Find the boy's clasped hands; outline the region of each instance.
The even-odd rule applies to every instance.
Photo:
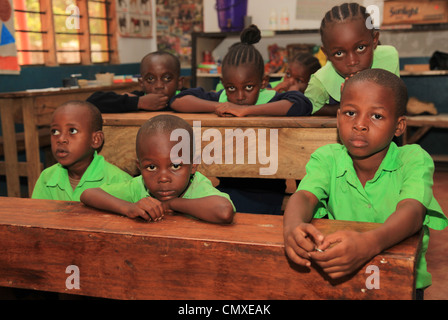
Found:
[[[288,256],[293,262],[303,266],[310,267],[312,262],[318,265],[330,278],[334,279],[342,277],[352,273],[362,266],[369,258],[374,256],[369,254],[369,248],[368,233],[363,233],[352,231],[338,231],[328,235],[324,235],[313,225],[309,223],[303,223],[285,234],[285,249]]]
[[[150,197],[145,197],[135,203],[127,203],[124,209],[123,214],[130,218],[136,218],[140,217],[147,221],[152,221],[156,222],[162,220],[165,214],[173,214],[174,212],[169,206],[170,201],[160,201],[157,199]]]

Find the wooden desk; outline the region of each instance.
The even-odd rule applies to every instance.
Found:
[[[416,143],[429,131],[433,128],[448,128],[448,114],[439,114],[437,115],[430,115],[408,116],[407,119],[407,129],[403,137],[403,144],[411,144]],[[448,155],[431,155],[435,161],[441,161],[448,162]],[[414,127],[418,128],[411,136],[409,128]]]
[[[193,114],[169,112],[162,112],[177,115],[193,125],[193,121],[200,122],[202,136],[208,129],[217,129],[222,137],[222,154],[223,164],[207,164],[201,163],[198,170],[209,177],[250,177],[292,179],[301,179],[305,174],[305,166],[310,156],[318,147],[338,141],[335,117],[219,117],[214,114]],[[104,125],[103,129],[105,136],[105,144],[101,153],[107,160],[133,175],[139,174],[136,166],[135,139],[138,129],[148,119],[162,113],[160,112],[139,112],[137,113],[115,114],[103,114]],[[270,164],[263,164],[258,157],[254,164],[249,164],[248,155],[248,146],[253,147],[257,154],[262,153],[270,156],[271,133],[275,131],[278,133],[278,139],[275,145],[278,149],[277,166],[276,174],[260,175],[260,168],[268,168]],[[241,133],[236,140],[234,147],[240,142],[244,143],[244,152],[245,156],[244,163],[236,164],[236,148],[225,144],[226,130],[234,131],[241,128]],[[233,164],[225,163],[224,150],[233,149],[234,159]],[[266,132],[266,149],[260,148],[260,131]],[[203,141],[201,150],[204,154],[204,148],[210,145],[211,141]],[[248,139],[243,137],[243,133],[248,133],[253,130],[254,135]]]
[[[281,216],[236,213],[234,223],[230,225],[217,225],[196,220],[183,216],[168,216],[158,223],[149,223],[95,210],[76,202],[70,202],[0,197],[0,286],[14,287],[118,299],[165,299],[169,300],[188,299],[386,299],[413,299],[415,289],[415,266],[420,246],[421,232],[376,256],[355,274],[336,281],[329,281],[320,270],[313,266],[309,269],[290,264],[284,252],[282,220]],[[325,235],[343,229],[365,231],[378,227],[378,224],[317,219],[312,221]],[[372,272],[365,272],[370,264],[379,267],[379,289],[366,289],[366,281]],[[73,265],[79,268],[79,289],[67,289],[65,281],[76,273],[66,268]]]
[[[138,83],[124,83],[106,87],[94,87],[75,89],[65,89],[57,91],[49,91],[29,92],[25,91],[6,93],[0,93],[0,115],[1,119],[5,161],[0,163],[0,174],[6,175],[8,196],[20,196],[20,187],[19,176],[26,176],[28,180],[28,191],[31,196],[33,188],[38,177],[43,168],[40,158],[39,147],[39,128],[47,128],[49,135],[49,127],[54,109],[63,103],[69,100],[84,100],[95,91],[114,91],[118,93],[122,93],[132,91],[139,88]],[[19,162],[17,153],[18,149],[16,142],[16,132],[15,123],[23,123],[24,127],[24,136],[26,156],[26,162]]]

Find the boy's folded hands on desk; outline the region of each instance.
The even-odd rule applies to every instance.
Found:
[[[296,263],[300,265],[310,267],[312,259],[330,278],[338,278],[349,274],[353,272],[369,259],[375,255],[371,250],[371,246],[369,246],[368,234],[352,231],[340,231],[324,236],[314,225],[307,223],[302,223],[293,230],[286,238],[285,245],[288,256]]]

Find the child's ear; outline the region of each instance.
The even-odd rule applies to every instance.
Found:
[[[325,47],[323,46],[321,46],[321,49],[324,54],[326,58],[326,60],[329,60],[329,55]]]
[[[268,86],[270,77],[269,76],[268,74],[265,74],[262,79],[262,82],[261,89],[265,89]]]
[[[103,131],[97,131],[92,134],[92,148],[96,150],[101,148],[104,142],[104,135]]]
[[[398,118],[397,123],[396,131],[395,132],[395,136],[398,137],[402,135],[405,131],[407,126],[406,117],[404,116],[402,116]]]
[[[183,88],[184,87],[183,83],[184,81],[184,77],[182,76],[180,76],[178,80],[178,85],[177,90],[179,90]]]
[[[198,167],[198,164],[194,164],[196,163],[192,164],[191,170],[191,174],[197,173],[196,172]]]
[[[373,49],[375,50],[379,42],[379,33],[378,31],[374,31],[373,38]]]
[[[141,90],[146,92],[145,89],[144,83],[144,79],[141,77],[139,77],[138,80],[138,82],[140,86]]]

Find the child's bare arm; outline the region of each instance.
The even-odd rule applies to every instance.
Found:
[[[287,100],[282,100],[278,101],[272,102],[265,104],[244,106],[228,103],[222,103],[217,107],[215,112],[220,116],[224,116],[230,114],[240,117],[244,116],[255,115],[266,115],[283,116],[287,114],[293,103]]]
[[[231,223],[233,220],[234,213],[232,204],[225,197],[214,195],[201,198],[193,199],[177,198],[167,201],[164,203],[166,210],[170,210],[190,215],[202,220],[215,223]]]
[[[306,266],[310,266],[309,253],[315,250],[316,247],[320,245],[324,237],[314,226],[310,224],[313,215],[314,209],[318,202],[318,200],[312,193],[305,191],[296,191],[290,198],[287,204],[284,214],[284,240],[286,253],[291,260],[300,265]]]
[[[315,252],[311,253],[311,257],[317,262],[330,277],[337,278],[347,275],[355,271],[365,263],[384,250],[396,244],[414,234],[421,229],[426,211],[426,208],[418,201],[411,199],[405,199],[398,204],[395,212],[378,228],[371,231],[362,233],[351,231],[344,231],[336,232],[325,237],[325,239],[320,248],[325,250],[325,252]],[[329,245],[334,245],[330,249]]]
[[[157,199],[147,198],[141,200],[137,203],[132,203],[115,197],[98,188],[92,188],[84,191],[81,195],[80,199],[84,204],[102,210],[108,211],[127,216],[127,217],[132,218],[140,217],[146,220],[159,220],[163,215],[163,209],[161,204]]]
[[[211,113],[215,112],[216,107],[220,104],[219,102],[206,100],[190,95],[185,95],[187,96],[180,97],[174,100],[171,104],[171,108],[179,112],[191,113],[200,112]]]

